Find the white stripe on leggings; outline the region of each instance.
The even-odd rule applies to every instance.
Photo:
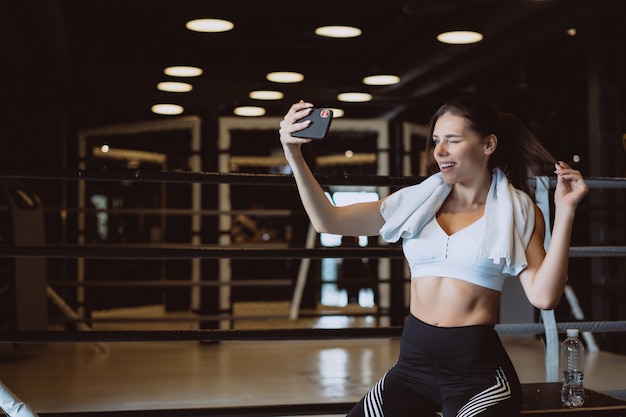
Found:
[[[487,408],[508,399],[512,396],[510,387],[502,368],[496,369],[496,384],[493,386],[472,397],[466,405],[459,410],[456,417],[469,417],[476,416]]]
[[[364,400],[364,411],[365,417],[384,417],[383,406],[383,398],[384,382],[386,375],[386,373],[367,394]]]

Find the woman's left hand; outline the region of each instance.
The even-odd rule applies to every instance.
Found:
[[[573,169],[568,165],[561,161],[555,162],[555,173],[557,176],[557,183],[554,196],[556,205],[561,205],[561,204],[575,208],[578,204],[588,192],[589,189],[583,178],[581,173],[577,170]]]

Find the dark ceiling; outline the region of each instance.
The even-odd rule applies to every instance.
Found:
[[[168,102],[184,105],[185,114],[211,118],[231,114],[236,105],[253,104],[266,106],[269,116],[281,116],[292,102],[302,98],[323,106],[344,108],[348,118],[366,117],[422,121],[446,97],[471,91],[492,95],[497,101],[532,105],[569,100],[584,100],[589,33],[603,26],[611,16],[626,16],[624,0],[339,0],[322,2],[237,0],[51,0],[29,1],[2,1],[0,20],[2,57],[5,62],[0,70],[10,98],[21,104],[58,96],[70,124],[80,128],[123,122],[155,119],[149,108],[155,103]],[[202,76],[190,80],[195,88],[190,93],[167,93],[156,90],[157,82],[169,80],[162,70],[170,65],[195,65],[205,70]],[[434,36],[444,29],[469,27],[481,30],[486,38],[479,44],[461,46],[440,44]],[[196,33],[184,28],[187,20],[208,17],[232,20],[236,28],[226,33]],[[325,39],[312,33],[317,26],[331,24],[354,25],[363,29],[362,36],[350,39]],[[290,69],[305,74],[304,82],[297,84],[272,84],[264,79],[267,72]],[[401,84],[385,87],[364,87],[362,77],[375,73],[393,73],[401,76]],[[337,93],[357,90],[373,93],[372,102],[348,105],[336,102]],[[283,90],[286,98],[275,102],[257,102],[247,97],[253,89]],[[578,34],[572,38],[565,33],[568,28],[578,28]]]

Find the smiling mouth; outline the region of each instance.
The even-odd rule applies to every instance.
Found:
[[[441,169],[448,168],[455,166],[455,163],[444,163],[440,164],[440,166]]]

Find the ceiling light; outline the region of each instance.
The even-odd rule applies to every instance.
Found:
[[[301,74],[296,72],[274,72],[267,74],[266,78],[270,81],[280,83],[294,83],[301,82],[305,77]]]
[[[154,113],[164,115],[175,115],[180,114],[185,110],[182,106],[174,104],[156,104],[151,107],[151,111]]]
[[[343,109],[335,108],[328,108],[333,111],[333,119],[343,117],[344,115],[345,114]]]
[[[190,92],[193,88],[191,84],[182,82],[159,82],[157,85],[157,89],[162,91],[171,92]]]
[[[400,82],[400,78],[395,75],[372,75],[364,78],[363,83],[367,85],[391,85],[396,84]]]
[[[205,18],[207,19],[197,19],[186,22],[186,28],[193,31],[202,32],[208,32],[212,33],[219,32],[225,32],[230,30],[234,28],[234,24],[228,20]]]
[[[355,27],[347,26],[323,26],[315,29],[315,34],[326,37],[339,38],[348,38],[357,37],[361,35],[362,33],[361,29]]]
[[[452,31],[441,33],[437,36],[437,40],[443,43],[452,44],[468,44],[480,42],[483,38],[482,34],[478,32],[472,31],[458,30],[460,31]]]
[[[262,100],[279,100],[283,98],[283,93],[278,91],[260,90],[256,90],[258,91],[253,91],[249,93],[249,97],[253,99]]]
[[[566,32],[569,36],[573,36],[572,37],[577,35],[577,29],[575,28],[571,28],[566,31]]]
[[[256,116],[262,116],[264,115],[266,111],[264,108],[255,106],[242,106],[234,109],[234,114],[241,116],[253,117]]]
[[[173,66],[165,68],[164,73],[169,76],[184,77],[194,77],[199,76],[204,72],[201,68],[189,66]]]
[[[341,101],[346,102],[366,102],[372,100],[372,95],[368,93],[354,92],[348,92],[344,93],[340,93],[337,98]]]

